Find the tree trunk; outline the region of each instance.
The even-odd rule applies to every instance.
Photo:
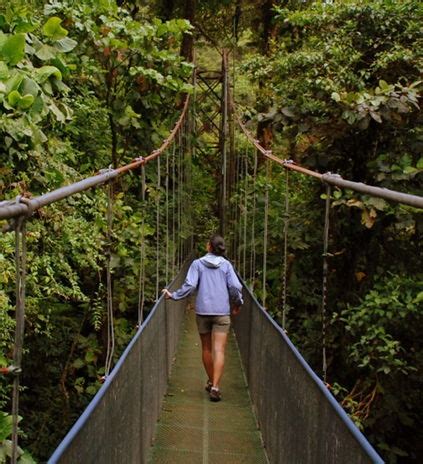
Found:
[[[192,34],[184,34],[181,47],[181,52],[179,53],[183,56],[186,61],[191,62],[193,61],[193,50],[194,38]],[[196,4],[196,0],[185,0],[183,13],[183,17],[188,20],[192,24],[194,23],[195,19]]]

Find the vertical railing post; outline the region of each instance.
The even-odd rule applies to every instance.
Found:
[[[15,220],[15,255],[16,277],[16,318],[15,339],[13,355],[14,371],[14,375],[12,401],[12,415],[13,419],[12,428],[12,447],[11,460],[12,464],[16,464],[18,457],[18,426],[19,404],[19,396],[20,378],[22,358],[24,333],[25,311],[25,303],[26,261],[26,218],[21,216]]]
[[[222,57],[222,85],[221,108],[221,115],[220,138],[219,144],[221,152],[222,165],[221,180],[220,205],[219,209],[220,223],[220,232],[224,237],[226,226],[226,213],[227,191],[227,149],[228,127],[228,117],[229,91],[228,87],[229,83],[228,76],[229,78],[228,69],[228,54],[227,50],[223,50]]]
[[[330,210],[331,198],[331,186],[327,183],[326,190],[325,213],[325,218],[323,240],[323,267],[322,290],[321,316],[322,320],[322,360],[323,380],[326,384],[327,370],[326,347],[326,318],[327,296],[328,265],[328,253],[329,231]]]

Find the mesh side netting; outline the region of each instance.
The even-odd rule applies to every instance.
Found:
[[[298,463],[333,464],[345,463],[356,464],[375,462],[383,462],[371,446],[342,409],[331,394],[307,364],[282,330],[268,315],[247,289],[244,289],[244,303],[240,315],[234,319],[235,330],[251,396],[259,423],[268,456],[271,463],[284,464]]]
[[[179,337],[186,302],[165,301],[162,297],[153,309],[145,322],[128,346],[103,386],[51,457],[48,463],[76,463],[93,464],[144,463],[152,441],[156,422],[158,418]],[[187,263],[178,275],[173,284],[172,289],[180,286],[186,274]]]

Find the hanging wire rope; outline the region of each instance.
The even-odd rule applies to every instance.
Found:
[[[176,274],[177,264],[177,257],[176,234],[176,212],[177,208],[176,187],[176,146],[174,141],[172,149],[172,210],[172,258],[173,274],[173,278]]]
[[[138,327],[140,327],[143,321],[143,315],[145,300],[145,236],[145,215],[144,211],[141,211],[141,232],[140,255],[140,263],[138,293]],[[145,192],[146,188],[145,177],[145,167],[143,164],[141,167],[141,202],[144,210],[145,204]]]
[[[181,131],[178,134],[178,143],[176,161],[176,173],[177,177],[176,190],[176,218],[177,230],[179,231],[176,235],[176,256],[177,268],[179,268],[181,263],[180,248],[180,230],[181,224],[180,225],[181,211],[180,193],[181,183],[181,176],[180,178],[181,170],[181,160],[180,162],[181,154]]]
[[[289,217],[289,170],[285,170],[285,203],[284,226],[284,238],[283,257],[283,261],[282,298],[282,327],[285,331],[286,325],[287,299],[287,279],[288,265],[287,267],[288,259],[288,239]]]
[[[166,223],[165,232],[166,236],[165,241],[165,252],[166,256],[165,265],[165,285],[168,285],[169,281],[169,151],[166,151],[166,160],[165,183],[165,213]]]
[[[247,150],[244,154],[244,203],[243,226],[243,240],[242,261],[243,277],[246,281],[246,257],[247,235],[248,209],[248,155]]]
[[[12,442],[11,463],[16,464],[18,457],[18,432],[19,410],[19,400],[20,378],[22,358],[24,333],[25,311],[26,264],[26,217],[20,217],[15,220],[15,256],[16,278],[16,319],[15,340],[13,354],[13,361],[14,365],[9,367],[9,372],[14,374],[12,401]],[[20,196],[16,201],[21,202]]]
[[[113,186],[112,182],[109,182],[107,188],[107,251],[106,277],[107,285],[107,349],[105,365],[105,378],[109,375],[114,354],[115,343],[114,326],[113,303],[112,278],[111,272],[112,258],[112,236],[113,214]]]
[[[238,205],[239,201],[239,178],[240,180],[239,171],[239,160],[240,158],[237,150],[234,150],[235,158],[235,187],[234,192],[235,194],[232,202],[233,216],[232,231],[233,239],[233,243],[232,247],[234,259],[237,268],[238,266],[239,268],[238,249],[239,245],[237,225],[239,224],[239,209]]]
[[[183,214],[182,210],[183,206],[183,137],[182,126],[179,132],[178,169],[178,190],[177,194],[178,198],[178,235],[178,268],[182,265],[183,259],[183,253],[182,249],[183,247],[182,238],[183,218]]]
[[[159,297],[160,277],[160,209],[161,187],[161,167],[160,156],[157,159],[157,181],[156,204],[156,279],[155,300],[157,301]]]
[[[323,380],[326,384],[327,374],[326,344],[326,320],[327,298],[328,288],[327,284],[328,278],[328,251],[330,219],[331,191],[331,186],[327,184],[326,189],[325,216],[323,240],[323,268],[322,291],[321,317],[322,321],[322,360]]]
[[[254,288],[255,277],[256,267],[256,243],[255,231],[256,217],[257,183],[257,177],[258,161],[257,152],[258,151],[254,150],[254,155],[253,180],[253,186],[252,193],[253,197],[252,208],[252,220],[251,237],[250,260],[250,287],[252,291]]]
[[[266,290],[267,276],[267,258],[268,236],[268,227],[269,205],[269,193],[270,171],[270,165],[269,160],[265,159],[266,167],[265,192],[264,217],[263,242],[263,278],[262,282],[263,292],[263,307],[266,308],[267,288]]]

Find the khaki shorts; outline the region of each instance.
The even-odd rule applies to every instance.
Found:
[[[229,333],[230,327],[230,315],[216,316],[212,316],[196,315],[196,319],[198,330],[200,334],[204,334],[212,332],[218,332]]]

